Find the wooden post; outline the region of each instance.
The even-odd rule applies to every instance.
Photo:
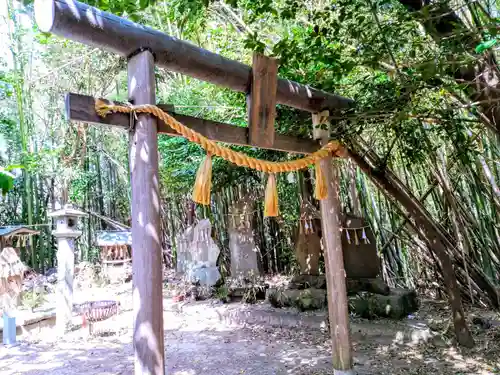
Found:
[[[332,345],[333,366],[335,375],[354,375],[349,327],[348,303],[341,236],[342,225],[340,216],[339,181],[339,175],[336,166],[334,174],[332,156],[320,160],[320,166],[328,188],[328,197],[320,202],[323,234],[327,288],[328,307]]]
[[[277,60],[260,54],[254,53],[253,57],[251,93],[247,98],[248,110],[249,143],[255,146],[268,148],[273,146],[275,137],[274,124],[276,113],[276,100],[277,78],[278,65]]]
[[[333,158],[330,156],[320,161],[320,167],[327,185],[327,198],[320,201],[320,205],[323,240],[327,287],[328,308],[332,346],[333,367],[335,375],[354,375],[353,368],[352,351],[350,338],[348,304],[342,244],[342,228],[340,198],[340,176],[337,166],[332,165]],[[328,111],[312,114],[313,128],[313,137],[321,140],[322,145],[328,143],[329,134]]]
[[[161,375],[165,374],[164,363],[163,302],[162,289],[162,259],[160,237],[160,200],[158,175],[157,126],[155,118],[141,113],[137,119],[130,143],[130,169],[131,177],[132,245],[133,293],[134,328],[133,339],[135,358],[135,374],[148,374]],[[137,53],[128,60],[128,88],[130,101],[138,105],[155,103],[154,57],[148,50]]]

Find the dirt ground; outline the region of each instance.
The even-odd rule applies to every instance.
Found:
[[[239,303],[225,305],[212,301],[175,303],[167,294],[164,299],[165,345],[167,374],[172,375],[269,375],[274,374],[321,375],[332,374],[329,335],[324,329],[324,312],[308,313],[273,308],[267,304],[246,305]],[[500,374],[500,326],[484,327],[471,323],[477,344],[473,350],[463,350],[456,347],[449,333],[446,304],[426,301],[416,315],[399,322],[384,320],[369,321],[352,317],[351,322],[355,368],[359,375],[416,374],[472,374],[477,375]],[[92,338],[86,338],[86,330],[80,329],[71,332],[62,340],[58,340],[49,332],[24,338],[17,347],[0,347],[0,374],[11,375],[62,374],[133,374],[132,319],[130,285],[122,285],[121,291],[95,290],[87,298],[109,298],[112,294],[119,299],[123,308],[118,317],[98,324],[95,328],[98,333]],[[487,316],[486,312],[476,310],[469,312],[471,316]],[[499,319],[491,314],[486,318]]]

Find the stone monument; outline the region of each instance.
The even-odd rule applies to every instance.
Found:
[[[363,218],[348,214],[344,214],[342,220],[343,226],[342,239],[342,243],[344,263],[345,270],[348,278],[353,279],[376,279],[380,272],[380,259],[377,252],[377,245],[375,237],[371,228],[367,221]]]
[[[231,257],[231,265],[230,269],[232,278],[237,278],[250,279],[260,276],[258,260],[258,249],[254,241],[253,228],[253,215],[255,208],[255,199],[248,197],[240,200],[231,207],[229,215],[229,245]]]
[[[309,201],[303,200],[300,207],[300,219],[296,244],[295,252],[301,275],[310,275],[315,276],[319,275],[319,261],[321,253],[321,239],[320,235],[321,225],[321,217],[319,211]]]
[[[217,261],[220,251],[217,245],[211,236],[211,222],[207,219],[203,219],[194,227],[193,234],[193,239],[190,244],[188,252],[189,252],[190,261],[187,262],[187,273],[186,275],[189,282],[194,283],[198,283],[204,286],[213,286],[220,278],[220,274],[217,265]]]

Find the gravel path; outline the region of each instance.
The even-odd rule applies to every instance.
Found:
[[[328,374],[327,370],[332,366],[327,348],[323,347],[310,347],[306,341],[301,341],[284,336],[274,337],[264,329],[242,327],[233,323],[223,322],[214,318],[214,309],[203,309],[211,315],[197,314],[195,309],[186,314],[173,310],[164,312],[167,375],[193,375],[197,374],[226,375],[244,374],[250,375],[293,374]],[[133,372],[133,354],[130,327],[122,327],[118,335],[100,335],[88,340],[82,337],[82,331],[70,333],[64,341],[49,341],[47,337],[29,342],[21,342],[19,346],[0,350],[0,373],[7,375],[26,375],[45,374],[58,375],[79,373],[90,374],[129,374]],[[119,322],[127,321],[131,316],[131,312],[124,312]]]
[[[184,304],[176,304],[165,298],[164,307],[166,362],[168,375],[331,375],[330,345],[327,334],[321,331],[322,313],[301,314],[290,310],[277,310],[265,304],[251,305],[232,304],[224,305],[207,302]],[[441,340],[436,340],[422,321],[416,319],[399,322],[352,319],[351,326],[355,359],[355,367],[359,375],[415,374],[470,375],[490,375],[500,373],[500,367],[494,354],[486,358],[486,349],[493,349],[500,342],[481,340],[474,351],[462,352]],[[38,337],[31,337],[12,348],[0,347],[0,375],[56,375],[71,374],[110,375],[133,373],[133,351],[131,343],[131,333],[132,311],[122,311],[118,318],[111,322],[103,322],[96,327],[96,331],[112,328],[112,334],[101,334],[90,339],[85,338],[83,330],[77,330],[68,334],[64,340],[57,341],[50,330]]]

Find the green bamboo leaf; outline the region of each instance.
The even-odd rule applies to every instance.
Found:
[[[10,165],[4,168],[5,171],[12,171],[16,169],[24,169],[26,168],[22,165],[18,164],[19,165]]]
[[[14,185],[14,180],[15,176],[8,172],[3,169],[5,168],[0,167],[0,189],[2,193],[2,195],[4,195],[12,189]]]
[[[477,46],[476,47],[475,49],[476,53],[481,53],[488,49],[489,49],[496,45],[497,41],[497,39],[495,38],[482,43]]]

